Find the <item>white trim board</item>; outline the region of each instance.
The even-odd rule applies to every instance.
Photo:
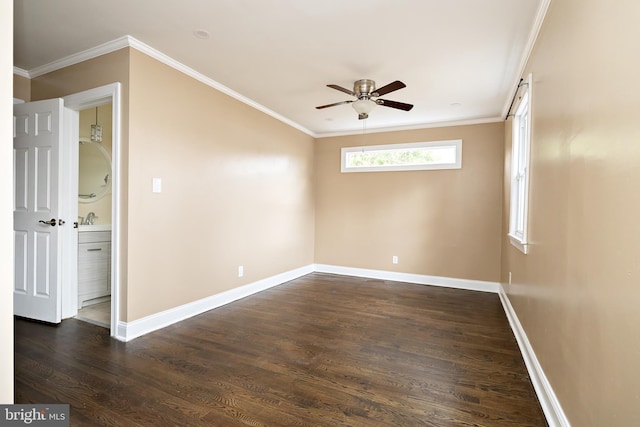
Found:
[[[524,330],[513,308],[507,295],[502,286],[500,286],[499,296],[510,325],[515,336],[537,396],[546,418],[549,427],[570,427],[570,424],[553,389],[546,376],[539,362]]]
[[[505,118],[502,116],[493,116],[495,117],[480,118],[438,122],[426,123],[379,128],[367,128],[367,134],[371,134],[412,130],[449,127],[462,126],[503,122]],[[362,134],[362,129],[358,130],[339,131],[316,134],[315,138],[319,139],[339,136],[360,135]]]
[[[13,74],[26,78],[31,78],[31,76],[28,71],[14,66],[13,69]]]
[[[313,272],[315,266],[309,265],[273,276],[236,288],[154,314],[145,317],[131,322],[119,322],[116,335],[117,340],[128,341],[146,334],[208,311],[282,284]]]
[[[129,341],[151,332],[238,300],[314,272],[329,273],[350,276],[371,278],[410,283],[439,286],[460,289],[498,293],[500,284],[496,282],[492,282],[413,274],[345,267],[320,264],[312,264],[273,276],[189,303],[147,316],[143,318],[129,322],[118,322],[115,338],[122,341]]]
[[[62,58],[36,68],[27,71],[30,78],[34,78],[60,69],[89,60],[130,46],[129,36],[124,36],[119,38]]]
[[[179,62],[167,55],[129,35],[128,35],[86,50],[60,59],[25,72],[29,77],[33,78],[82,62],[128,47],[135,49],[184,74],[260,111],[288,125],[297,129],[310,136],[315,137],[314,133],[300,125],[254,101],[236,92],[216,81]],[[23,71],[14,66],[14,74]]]
[[[538,37],[551,2],[551,0],[540,0],[539,6],[524,50],[518,68],[512,87],[517,87],[520,78],[524,72]],[[513,92],[511,92],[503,107],[501,117],[504,119],[509,109],[511,102]]]
[[[320,264],[316,264],[314,272],[318,272],[385,280],[436,286],[478,291],[495,293],[499,293],[500,285],[498,282],[494,282],[435,276],[406,273],[348,267]]]
[[[513,332],[516,338],[537,396],[550,427],[571,427],[549,382],[540,365],[523,328],[501,284],[497,282],[483,281],[424,275],[319,264],[311,264],[214,295],[130,322],[118,322],[116,338],[122,341],[129,341],[146,334],[197,315],[314,272],[394,281],[494,293],[498,294]]]
[[[111,293],[112,299],[110,332],[112,337],[117,335],[118,315],[120,311],[120,261],[119,256],[121,248],[120,217],[120,203],[121,193],[120,182],[121,166],[120,155],[122,118],[121,113],[121,83],[112,83],[64,97],[65,107],[78,111],[107,103],[112,103],[112,215],[111,244]],[[74,301],[71,306],[73,310],[77,312],[77,307]]]
[[[186,75],[282,122],[314,138],[323,138],[361,134],[361,130],[340,131],[323,133],[316,133],[241,94],[185,65],[156,49],[138,40],[130,35],[126,35],[119,38],[68,56],[30,70],[24,70],[14,66],[13,73],[30,79],[73,65],[128,47],[137,50]],[[370,133],[392,132],[410,130],[493,123],[504,121],[503,116],[484,117],[444,122],[422,123],[384,128],[370,128]],[[542,25],[537,23],[544,15],[536,20],[536,25]],[[526,59],[531,52],[527,52]],[[548,3],[551,0],[542,0]]]

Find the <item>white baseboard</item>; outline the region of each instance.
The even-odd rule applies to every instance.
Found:
[[[236,288],[167,310],[129,322],[119,322],[115,338],[121,341],[129,341],[135,338],[210,310],[276,286],[313,272],[315,266],[309,265],[273,276]]]
[[[570,427],[570,424],[539,362],[524,330],[516,314],[504,289],[500,286],[499,296],[512,329],[516,338],[530,377],[539,400],[548,423],[550,427]]]
[[[327,265],[321,264],[312,264],[267,278],[227,291],[157,313],[129,322],[118,322],[115,338],[121,341],[129,341],[143,335],[251,295],[313,272],[319,272],[412,283],[497,293],[499,289],[499,283],[482,281],[423,275]]]
[[[314,272],[326,273],[445,287],[486,292],[498,293],[510,325],[514,333],[538,398],[550,427],[570,427],[570,424],[549,382],[540,365],[524,330],[502,286],[497,282],[482,281],[377,270],[318,264],[312,264],[267,278],[196,301],[186,304],[130,322],[119,322],[116,335],[117,340],[127,341],[202,313]]]
[[[377,279],[445,287],[486,292],[498,293],[501,285],[497,282],[484,281],[435,276],[377,270],[357,268],[319,264],[315,264],[315,271],[318,272]]]

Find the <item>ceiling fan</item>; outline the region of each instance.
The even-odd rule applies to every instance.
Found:
[[[362,79],[354,82],[354,89],[350,90],[334,84],[326,85],[329,87],[356,97],[358,99],[344,101],[315,107],[321,109],[334,106],[352,103],[353,108],[358,112],[358,117],[360,120],[368,118],[368,113],[372,110],[375,105],[380,105],[401,110],[408,111],[412,109],[414,105],[378,98],[386,94],[407,87],[404,83],[397,80],[378,89],[376,89],[374,80]]]

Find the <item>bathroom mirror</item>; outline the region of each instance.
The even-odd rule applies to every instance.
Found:
[[[90,203],[99,200],[107,194],[111,188],[112,168],[110,157],[106,150],[100,143],[92,141],[87,138],[80,138],[79,145],[79,180],[78,200],[82,203]]]

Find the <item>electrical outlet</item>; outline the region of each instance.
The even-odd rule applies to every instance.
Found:
[[[238,277],[243,277],[244,273],[244,268],[241,264],[241,266],[238,266]]]
[[[398,264],[398,256],[393,256],[392,259],[392,263],[394,264]]]

